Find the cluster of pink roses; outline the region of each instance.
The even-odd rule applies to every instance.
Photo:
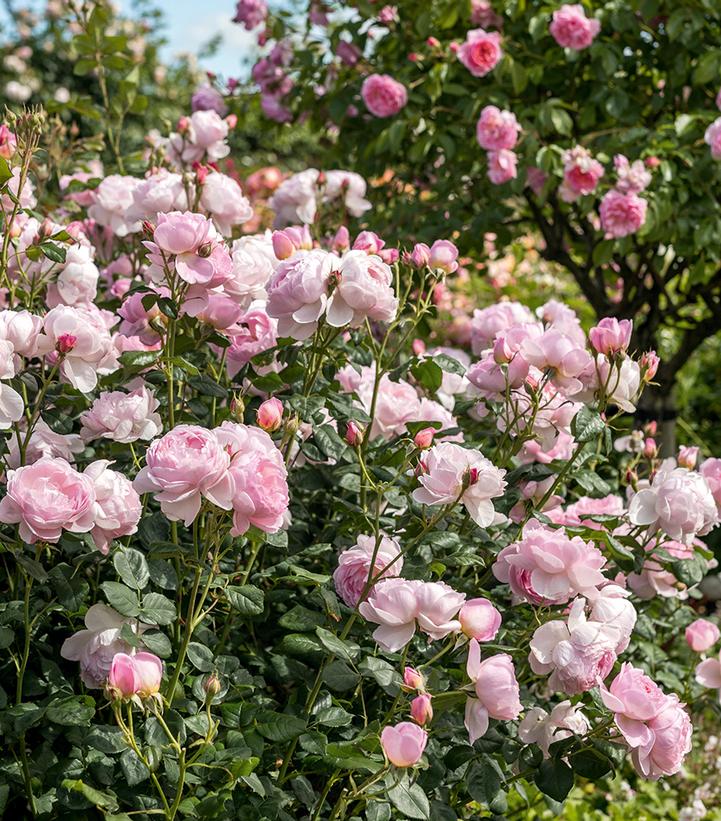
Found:
[[[488,165],[488,177],[492,183],[498,185],[517,177],[517,156],[513,150],[517,143],[521,128],[514,114],[509,111],[502,111],[495,106],[491,105],[483,108],[477,124],[476,134],[479,145],[487,151]]]

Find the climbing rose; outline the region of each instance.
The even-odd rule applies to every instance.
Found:
[[[476,131],[478,143],[483,149],[490,150],[513,149],[516,145],[521,127],[512,111],[502,111],[496,106],[490,105],[483,108],[478,122]]]
[[[489,73],[496,66],[503,56],[503,52],[501,48],[501,35],[497,32],[487,32],[483,28],[467,31],[466,40],[457,51],[458,58],[463,64],[474,76],[482,77]]]
[[[608,239],[620,238],[637,232],[645,223],[647,207],[647,201],[635,194],[624,194],[615,189],[605,193],[600,206],[601,226]]]
[[[586,17],[583,6],[579,4],[567,4],[554,11],[549,29],[552,36],[561,47],[568,48],[579,51],[589,47],[600,30],[600,24],[598,20]]]
[[[368,582],[374,551],[376,553],[371,578],[381,575],[385,578],[398,576],[404,563],[400,554],[400,546],[397,540],[382,533],[376,552],[376,540],[374,536],[360,534],[357,538],[355,545],[341,552],[338,559],[338,566],[333,575],[333,579],[336,591],[349,607],[356,607]]]
[[[396,114],[407,104],[407,92],[405,86],[388,75],[372,74],[365,79],[361,88],[361,95],[366,106],[370,113],[379,118],[387,118]]]

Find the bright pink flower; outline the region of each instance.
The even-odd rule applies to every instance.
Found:
[[[418,690],[423,691],[425,688],[425,678],[420,672],[410,666],[406,666],[404,670],[404,675],[403,677],[405,686],[413,690]]]
[[[99,460],[90,464],[82,474],[92,481],[95,493],[95,501],[93,513],[94,524],[91,534],[98,550],[107,555],[112,540],[135,533],[142,513],[142,507],[140,499],[131,482],[121,473],[107,469],[111,463],[107,460]]]
[[[406,768],[416,765],[420,760],[427,743],[428,736],[426,731],[413,722],[401,722],[393,726],[385,726],[381,733],[381,744],[385,755],[391,763],[398,767]]]
[[[480,642],[492,641],[496,636],[502,621],[500,612],[485,598],[475,598],[465,602],[460,611],[459,616],[462,632],[468,636]]]
[[[375,558],[370,580],[381,574],[383,578],[398,577],[402,569],[403,563],[398,540],[383,534],[377,549],[375,537],[367,535],[359,535],[354,546],[341,552],[338,558],[338,566],[334,572],[333,579],[336,591],[349,607],[355,608],[359,603],[364,589],[369,581],[369,575],[374,554]],[[371,584],[368,589],[373,589]]]
[[[688,626],[685,631],[685,637],[688,644],[693,651],[701,653],[707,651],[718,641],[721,634],[717,625],[705,619],[697,619]]]
[[[246,311],[239,319],[229,332],[231,344],[226,350],[226,357],[228,373],[231,378],[235,376],[241,368],[256,356],[275,347],[277,342],[277,321],[269,317],[264,308],[260,307]]]
[[[268,433],[273,432],[279,429],[281,425],[284,411],[282,402],[276,398],[273,397],[262,402],[258,409],[256,417],[258,426]]]
[[[589,331],[589,340],[596,351],[609,356],[621,352],[625,352],[630,345],[633,328],[633,321],[625,319],[619,320],[612,317],[604,317],[593,327]]]
[[[471,744],[484,735],[488,727],[489,718],[507,721],[516,719],[523,708],[519,699],[519,686],[516,679],[514,666],[510,655],[498,654],[481,661],[480,644],[474,639],[470,640],[467,664],[467,673],[475,687],[477,698],[468,698],[466,702],[465,717],[465,725],[469,733],[469,739]]]
[[[426,450],[430,448],[433,442],[433,439],[436,432],[435,429],[431,427],[427,427],[417,432],[414,438],[414,443],[416,447],[422,450]]]
[[[413,720],[418,724],[422,726],[432,721],[433,717],[432,696],[426,692],[415,697],[411,702],[410,710]]]
[[[108,677],[108,690],[112,697],[126,700],[136,696],[143,698],[154,696],[159,690],[162,679],[163,667],[162,661],[156,655],[146,652],[142,652],[131,655],[122,652],[116,654],[112,662]]]
[[[350,420],[347,424],[345,439],[347,443],[353,447],[357,447],[363,442],[363,430],[354,420]]]
[[[578,145],[564,153],[563,157],[564,167],[564,180],[560,194],[565,201],[572,201],[579,197],[592,193],[596,188],[600,179],[604,173],[603,165],[592,157],[591,153],[582,146]]]
[[[17,144],[17,140],[15,134],[4,123],[0,125],[0,157],[9,160],[14,155]]]
[[[620,238],[636,232],[645,224],[648,201],[634,194],[624,194],[614,189],[606,193],[601,201],[600,210],[601,226],[605,233],[607,238]]]
[[[91,478],[77,471],[61,458],[43,457],[31,465],[8,471],[6,496],[0,501],[0,521],[7,524],[19,524],[19,536],[25,542],[31,544],[39,540],[55,543],[60,539],[63,530],[78,533],[90,532],[94,525],[95,490]]]
[[[433,270],[442,270],[449,274],[454,273],[458,267],[457,259],[458,255],[458,250],[454,243],[447,240],[436,240],[430,248],[428,266]]]
[[[477,450],[470,450],[449,442],[440,442],[432,447],[423,458],[423,472],[419,478],[421,486],[413,492],[413,498],[417,503],[429,505],[448,505],[458,502],[464,505],[472,519],[481,527],[487,527],[504,519],[501,515],[496,513],[491,500],[502,495],[506,485],[504,478],[506,471],[497,468]]]
[[[517,174],[517,155],[511,150],[502,149],[497,151],[489,151],[487,155],[488,163],[488,177],[491,182],[496,185],[502,184],[516,178]]]
[[[714,159],[721,159],[721,117],[713,122],[706,130],[704,136],[704,141],[710,146],[711,154]]]
[[[600,30],[600,24],[598,20],[586,17],[582,4],[567,4],[554,11],[549,29],[551,35],[561,47],[568,48],[579,51],[589,47]]]
[[[499,581],[510,584],[512,592],[518,597],[533,604],[563,604],[577,595],[586,595],[604,581],[601,571],[606,560],[598,549],[577,536],[569,538],[561,528],[553,529],[532,520],[524,529],[521,539],[501,550],[492,568],[494,574]]]
[[[263,23],[267,19],[268,9],[265,0],[238,0],[235,15],[231,22],[243,24],[245,29],[250,31]]]
[[[395,318],[398,306],[398,302],[393,289],[393,274],[390,268],[380,257],[362,250],[350,250],[344,254],[339,263],[339,270],[333,273],[336,283],[328,302],[326,312],[326,321],[334,327],[342,327],[347,324],[356,328],[366,319],[389,322]]]
[[[407,92],[405,86],[388,75],[372,74],[365,79],[361,88],[361,96],[369,112],[378,118],[385,118],[393,116],[399,112],[407,103]]]
[[[162,431],[162,422],[157,410],[159,402],[149,389],[142,386],[129,393],[121,391],[102,392],[94,402],[89,410],[81,414],[81,434],[85,442],[100,438],[104,438],[123,443],[134,442],[138,440],[151,440]]]
[[[476,132],[478,143],[483,149],[490,150],[513,149],[516,145],[521,127],[512,111],[502,111],[496,106],[490,105],[483,108],[479,119],[477,123]]]
[[[467,31],[466,40],[458,50],[458,58],[463,64],[474,76],[482,77],[489,73],[496,66],[503,56],[503,52],[501,48],[501,35],[497,32],[487,32],[483,28]]]
[[[632,163],[624,155],[618,154],[614,156],[614,165],[618,180],[615,188],[625,194],[640,193],[647,188],[651,181],[652,177],[645,164],[642,160],[637,160]]]

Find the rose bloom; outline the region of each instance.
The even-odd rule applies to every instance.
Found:
[[[65,640],[60,651],[61,656],[66,659],[80,662],[80,672],[83,683],[89,688],[102,688],[106,682],[114,656],[118,653],[132,653],[132,649],[121,637],[121,631],[125,625],[135,634],[140,635],[150,626],[125,617],[103,603],[96,603],[87,610],[85,617],[86,629],[82,630]]]
[[[383,577],[399,577],[403,564],[403,560],[400,554],[400,546],[397,540],[384,534],[382,536],[376,552],[376,541],[374,536],[360,534],[357,538],[356,545],[341,552],[338,558],[338,566],[334,572],[333,579],[336,591],[348,607],[356,608],[368,581],[374,552],[376,553],[372,573],[372,579],[382,573]]]
[[[205,110],[214,110],[220,117],[225,117],[228,112],[223,96],[218,90],[207,84],[205,84],[196,89],[191,98],[191,105],[192,111]]]
[[[339,169],[335,169],[325,172],[325,182],[321,186],[318,182],[321,171],[314,168],[310,168],[296,174],[283,181],[273,195],[269,203],[270,207],[275,213],[274,227],[279,228],[300,223],[310,224],[314,221],[319,200],[325,203],[340,201],[352,216],[359,217],[372,206],[365,197],[367,186],[365,181],[359,174]]]
[[[501,625],[502,618],[500,613],[491,602],[483,598],[475,598],[465,602],[460,611],[459,618],[462,632],[471,638],[480,642],[491,641],[495,638]]]
[[[164,167],[148,176],[137,184],[132,191],[133,204],[128,211],[128,216],[136,220],[149,220],[153,222],[157,221],[159,214],[174,211],[185,211],[188,207],[187,197],[183,183],[183,178],[181,174],[171,172]]]
[[[458,256],[458,250],[454,243],[447,240],[436,240],[430,248],[429,253],[428,266],[433,270],[442,270],[448,274],[454,273],[458,268],[457,258]]]
[[[520,303],[513,301],[500,301],[486,308],[474,310],[471,323],[472,349],[474,354],[479,355],[493,344],[497,334],[514,326],[535,322],[534,318],[529,309]]]
[[[395,318],[398,302],[393,289],[393,274],[389,266],[377,255],[369,254],[362,250],[352,250],[345,253],[340,261],[339,270],[332,275],[337,281],[327,305],[326,316],[327,322],[334,327],[341,327],[348,324],[352,327],[357,327],[366,319],[385,322],[390,322]]]
[[[458,501],[465,506],[472,519],[481,527],[489,527],[506,519],[495,511],[491,499],[502,495],[506,486],[504,478],[506,471],[497,468],[478,451],[466,449],[454,443],[442,442],[435,445],[423,456],[422,465],[423,471],[419,478],[422,487],[413,491],[413,500],[421,504],[434,505],[448,505]]]
[[[173,133],[170,138],[168,148],[168,159],[176,165],[187,165],[205,160],[209,162],[215,162],[227,156],[230,150],[226,139],[229,131],[229,123],[213,110],[202,110],[193,112],[187,120],[187,128],[183,134]]]
[[[123,237],[140,230],[140,222],[129,215],[134,204],[134,190],[141,183],[137,178],[115,174],[105,177],[94,191],[94,202],[88,210],[88,216],[98,224],[109,229],[118,237]]]
[[[9,341],[12,345],[15,353],[27,357],[35,357],[42,346],[43,318],[27,311],[1,310],[0,315],[0,339]]]
[[[165,276],[164,268],[166,265],[177,272],[181,279],[191,284],[211,284],[216,277],[216,268],[212,254],[218,241],[218,234],[212,222],[202,214],[175,211],[165,214],[160,214],[153,235],[153,241],[144,243],[150,252],[151,274],[154,280],[162,281]]]
[[[218,441],[230,458],[229,474],[232,491],[233,527],[230,534],[238,537],[254,526],[267,533],[277,533],[283,526],[289,503],[286,467],[281,452],[267,433],[259,428],[226,421],[215,432]]]
[[[517,155],[513,151],[503,149],[496,151],[489,151],[487,155],[488,163],[488,177],[491,182],[496,185],[502,184],[516,178],[517,174]]]
[[[715,120],[706,130],[704,136],[704,141],[710,146],[711,154],[714,159],[721,159],[721,117]]]
[[[99,271],[92,258],[94,249],[84,245],[76,244],[67,248],[65,264],[59,273],[56,282],[48,285],[47,301],[49,308],[59,304],[74,305],[92,302],[97,297],[97,287],[99,276]]]
[[[266,285],[278,264],[273,249],[270,230],[262,234],[244,236],[234,241],[231,248],[232,266],[230,276],[223,284],[223,290],[242,306],[247,307],[255,300],[266,298]]]
[[[144,385],[128,393],[122,391],[102,392],[94,402],[89,410],[81,414],[81,435],[86,442],[100,437],[123,443],[128,443],[140,440],[150,440],[157,436],[163,428],[161,418],[157,411],[159,402],[151,391]]]
[[[717,508],[721,510],[721,459],[715,458],[708,458],[703,461],[699,469],[699,473],[704,477],[716,503]]]
[[[564,178],[563,187],[570,196],[562,196],[567,201],[572,201],[578,197],[592,193],[596,188],[600,179],[604,173],[604,169],[601,163],[594,159],[588,150],[581,146],[575,146],[574,148],[564,152],[563,158],[564,166]]]
[[[645,199],[634,194],[624,194],[614,189],[606,193],[602,199],[600,207],[601,226],[607,238],[620,238],[637,232],[644,224],[646,219],[647,203]]]
[[[372,74],[365,78],[361,88],[362,99],[370,113],[379,118],[388,118],[398,113],[407,104],[407,92],[405,86],[388,75],[378,74]]]
[[[574,503],[566,507],[559,523],[572,526],[581,525],[599,530],[604,529],[604,525],[588,517],[593,516],[622,516],[625,511],[624,501],[620,496],[613,494],[600,498],[581,497]]]
[[[475,687],[477,698],[468,698],[466,702],[465,715],[465,726],[469,733],[469,740],[471,744],[484,735],[488,728],[489,718],[507,721],[516,719],[523,708],[519,699],[519,689],[511,656],[507,654],[498,654],[481,661],[480,645],[474,638],[469,641],[469,652],[467,662],[467,673]]]
[[[463,64],[474,76],[482,77],[489,73],[496,66],[503,56],[503,52],[501,48],[501,35],[497,32],[487,32],[483,28],[467,31],[466,40],[457,51],[458,58]]]
[[[235,226],[241,225],[253,217],[253,210],[249,202],[242,192],[240,185],[233,178],[218,172],[212,172],[206,177],[201,189],[200,205],[212,218],[221,233],[227,237],[231,236]]]
[[[554,11],[549,29],[551,35],[561,47],[568,48],[578,51],[582,50],[590,46],[600,30],[600,24],[598,20],[586,17],[583,6],[579,4],[567,4]]]
[[[31,464],[43,457],[59,457],[70,463],[75,462],[75,455],[81,453],[85,447],[80,436],[76,434],[59,434],[53,431],[40,416],[34,424],[30,438],[25,448],[24,461],[21,457],[17,436],[12,436],[7,442],[8,451],[4,458],[8,467],[13,468]],[[19,426],[22,441],[27,430],[26,423],[22,420]]]
[[[121,652],[114,655],[108,675],[108,692],[111,698],[129,699],[135,696],[142,698],[147,698],[157,694],[162,680],[163,664],[161,660],[152,653],[140,652],[131,655]]]
[[[388,375],[384,373],[378,387],[373,424],[369,434],[372,440],[381,435],[385,440],[390,440],[405,433],[407,422],[419,419],[420,411],[420,404],[416,390],[408,383],[400,378],[397,382],[390,379]],[[346,392],[355,392],[363,409],[369,414],[372,402],[375,371],[373,367],[364,367],[360,374],[349,366],[338,373],[337,377]]]
[[[604,317],[593,327],[589,331],[589,340],[596,351],[608,355],[626,351],[630,345],[633,328],[633,321],[625,319],[619,320],[612,317]]]
[[[617,153],[614,157],[614,165],[618,180],[615,188],[625,194],[632,193],[640,193],[648,187],[651,182],[652,177],[645,164],[642,160],[637,160],[632,163],[623,155]]]
[[[499,581],[510,584],[512,592],[520,599],[537,605],[562,604],[577,595],[586,595],[605,580],[601,571],[606,561],[600,550],[578,537],[569,538],[562,528],[552,529],[533,520],[525,526],[521,539],[501,550],[492,568],[494,575]]]
[[[243,24],[246,30],[250,31],[263,23],[267,19],[268,9],[265,0],[238,0],[235,15],[232,22]]]
[[[434,640],[440,640],[451,633],[459,631],[461,627],[460,623],[455,617],[465,600],[465,594],[454,591],[450,586],[443,582],[421,582],[416,589],[416,598],[418,606],[418,611],[416,617],[419,629]]]
[[[707,651],[718,641],[721,634],[717,625],[705,619],[697,619],[688,626],[685,631],[685,637],[689,646],[693,651],[701,653]]]
[[[390,762],[398,767],[404,768],[413,766],[419,762],[427,743],[428,736],[426,731],[413,722],[401,722],[393,726],[385,726],[381,733],[381,745],[385,755]]]
[[[151,443],[146,454],[146,466],[139,471],[134,481],[135,490],[141,494],[152,492],[160,503],[162,512],[173,521],[183,521],[187,527],[193,522],[199,512],[203,496],[213,503],[226,510],[231,509],[232,483],[229,474],[230,456],[213,432],[195,425],[177,425],[174,429]]]
[[[85,470],[83,475],[89,478],[93,483],[95,494],[95,501],[93,513],[94,524],[91,534],[99,551],[107,555],[112,540],[137,532],[137,527],[142,511],[140,499],[131,482],[121,473],[107,469],[111,462],[107,460],[99,460],[90,464]]]
[[[583,737],[590,729],[590,723],[578,705],[572,705],[569,700],[565,700],[554,706],[550,714],[539,707],[534,707],[527,711],[525,716],[518,726],[518,737],[525,744],[536,744],[541,750],[545,759],[550,758],[550,745],[558,741],[569,738],[573,735]]]
[[[264,308],[259,305],[252,308],[240,316],[237,322],[228,332],[232,344],[226,350],[226,361],[229,377],[234,377],[243,366],[252,360],[256,356],[275,347],[277,343],[277,321],[269,317]]]
[[[483,108],[476,129],[477,140],[480,146],[486,150],[513,149],[516,145],[521,127],[512,111],[502,111],[496,106],[490,105]]]
[[[88,476],[81,474],[61,458],[43,457],[31,465],[7,471],[7,493],[0,503],[0,521],[7,524],[19,524],[20,538],[29,545],[39,540],[54,543],[60,539],[63,530],[78,533],[90,532],[94,525],[95,492],[92,480]]]

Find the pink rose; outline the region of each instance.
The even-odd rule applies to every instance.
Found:
[[[489,73],[496,66],[503,56],[503,52],[501,48],[501,35],[497,32],[487,32],[483,28],[467,31],[466,40],[459,48],[457,54],[459,59],[463,64],[474,76],[482,77]]]
[[[284,411],[282,402],[274,397],[272,397],[262,402],[256,413],[256,420],[259,427],[269,433],[276,431],[281,427]]]
[[[144,385],[128,393],[122,391],[102,392],[94,402],[89,410],[81,414],[81,435],[86,442],[100,438],[104,438],[123,443],[128,443],[140,440],[150,440],[157,436],[163,428],[161,418],[157,411],[159,402],[151,391]]]
[[[367,319],[385,322],[390,322],[395,318],[398,302],[393,289],[393,274],[389,266],[379,257],[362,250],[350,250],[344,254],[339,263],[339,270],[333,275],[337,282],[328,301],[326,316],[327,322],[334,327],[341,327],[348,324],[352,327],[357,327]]]
[[[626,351],[630,345],[633,328],[633,321],[625,319],[620,320],[610,317],[604,317],[593,327],[589,331],[589,340],[596,351],[608,356]]]
[[[600,179],[604,173],[604,169],[600,162],[594,159],[589,151],[581,146],[577,146],[563,153],[564,168],[564,179],[560,193],[564,201],[573,201],[579,197],[592,193],[596,188]]]
[[[142,468],[134,480],[134,487],[140,494],[152,492],[160,503],[162,512],[173,521],[182,520],[187,527],[194,521],[200,509],[202,496],[225,510],[231,509],[232,483],[229,473],[230,456],[213,432],[195,425],[178,425],[168,433],[151,443],[146,454],[146,467]]]
[[[489,151],[487,155],[488,163],[488,177],[491,182],[496,185],[502,184],[516,178],[517,174],[517,155],[513,151],[503,149],[496,151]]]
[[[721,509],[721,459],[715,458],[704,459],[698,471],[704,478],[712,494],[718,508]]]
[[[235,15],[232,22],[243,24],[246,30],[250,31],[263,23],[267,19],[268,9],[265,0],[238,0]]]
[[[9,341],[13,347],[14,353],[27,357],[35,357],[42,345],[43,318],[35,315],[25,310],[20,311],[2,310],[0,314],[0,339]]]
[[[341,552],[338,558],[338,565],[333,575],[335,589],[348,607],[355,608],[358,604],[368,581],[374,551],[376,554],[371,576],[398,577],[402,569],[403,562],[400,552],[400,546],[397,540],[384,534],[381,539],[376,552],[376,542],[373,536],[360,534],[357,538],[356,545]]]
[[[516,719],[523,709],[519,699],[519,688],[512,659],[508,654],[498,654],[481,661],[480,644],[474,639],[470,640],[467,664],[467,673],[474,685],[477,698],[468,698],[466,702],[465,715],[465,726],[469,733],[469,739],[471,744],[484,735],[488,728],[489,718],[507,721]]]
[[[436,240],[429,250],[429,255],[428,266],[433,270],[442,270],[448,274],[454,273],[458,267],[457,259],[458,255],[458,250],[454,243],[447,240]]]
[[[642,160],[637,160],[632,163],[624,155],[618,154],[614,156],[614,165],[618,180],[615,188],[625,194],[635,193],[636,194],[640,193],[647,188],[651,181],[652,177],[645,164]]]
[[[133,204],[128,212],[128,216],[136,220],[148,220],[156,222],[160,214],[175,211],[185,211],[188,207],[187,195],[183,183],[183,178],[181,174],[171,172],[163,168],[148,176],[140,182],[132,191],[133,199]]]
[[[601,226],[605,233],[607,238],[620,238],[637,232],[645,223],[647,207],[647,201],[635,194],[624,194],[614,189],[605,194],[601,202],[600,209]]]
[[[721,657],[717,656],[702,661],[695,667],[695,678],[698,683],[707,688],[720,690],[719,695],[721,699]]]
[[[95,492],[92,480],[87,476],[78,472],[62,458],[43,457],[31,465],[7,471],[7,493],[0,503],[0,521],[9,524],[19,524],[20,538],[30,545],[38,540],[55,543],[60,539],[63,530],[78,533],[90,532],[94,525]]]
[[[691,750],[692,725],[689,716],[676,695],[669,695],[663,710],[647,723],[654,737],[653,745],[648,750],[641,748],[633,751],[632,758],[637,771],[643,776],[654,780],[661,777],[675,774],[680,771],[685,757]]]
[[[534,707],[527,711],[518,728],[518,737],[525,744],[537,744],[542,751],[544,759],[550,758],[550,745],[557,741],[565,739],[575,735],[583,737],[590,729],[590,723],[578,705],[572,705],[569,700],[565,700],[554,706],[550,714],[539,707]]]
[[[500,612],[485,598],[475,598],[465,602],[460,611],[459,618],[462,632],[471,638],[481,642],[492,641],[498,633],[502,620]]]
[[[227,237],[231,236],[234,227],[249,221],[253,216],[253,210],[248,200],[243,194],[240,185],[232,178],[219,172],[209,173],[202,185],[200,203],[203,210],[208,213],[222,234]]]
[[[432,721],[433,717],[432,696],[426,692],[417,696],[411,701],[410,710],[413,720],[418,724],[422,726]]]
[[[477,141],[484,150],[492,150],[513,149],[516,145],[521,127],[512,111],[502,111],[496,106],[490,105],[483,108],[476,129]]]
[[[88,210],[88,216],[98,224],[109,229],[118,237],[123,237],[140,230],[140,222],[132,213],[135,189],[141,182],[135,177],[116,175],[104,177],[94,192],[94,202]]]
[[[135,696],[142,698],[152,697],[158,693],[162,679],[163,669],[162,661],[156,655],[146,652],[141,652],[131,655],[122,652],[116,654],[112,662],[108,677],[108,690],[112,698],[129,699]]]
[[[401,379],[396,382],[384,374],[379,383],[376,399],[374,420],[370,433],[371,439],[381,436],[387,441],[406,432],[406,422],[419,419],[420,404],[416,390],[409,384]],[[337,378],[346,392],[355,392],[362,408],[369,414],[373,402],[374,384],[374,368],[365,366],[359,374],[351,365],[337,373]]]
[[[473,353],[479,356],[484,349],[491,346],[497,334],[514,326],[532,323],[536,320],[527,307],[518,302],[512,301],[500,301],[486,308],[474,310],[471,328]]]
[[[59,457],[70,463],[75,462],[75,454],[81,453],[85,447],[81,438],[76,434],[59,434],[54,432],[41,417],[36,422],[33,428],[32,433],[25,449],[24,462],[21,458],[18,440],[16,436],[11,437],[7,442],[8,452],[4,458],[8,467],[15,468],[20,467],[21,463],[28,465],[33,463],[44,457]],[[26,425],[24,421],[19,425],[21,432],[26,432]]]
[[[718,641],[721,634],[717,625],[705,619],[697,619],[688,626],[685,631],[685,637],[688,644],[693,651],[701,653],[707,651]]]
[[[427,743],[428,736],[426,731],[413,722],[401,722],[393,726],[385,726],[381,733],[381,744],[385,755],[391,763],[398,767],[404,768],[413,766],[419,762]]]
[[[112,540],[135,533],[142,513],[142,507],[140,499],[131,482],[122,474],[107,468],[112,463],[107,460],[98,460],[87,467],[82,474],[92,480],[95,493],[95,502],[93,514],[94,524],[91,534],[99,551],[107,555]]]
[[[706,130],[704,136],[704,141],[710,146],[711,154],[714,159],[721,159],[721,117],[715,120]]]
[[[407,104],[407,92],[405,86],[388,75],[372,74],[365,78],[361,88],[361,96],[369,112],[378,118],[385,118],[393,116],[399,112]]]
[[[432,447],[422,458],[423,471],[419,478],[421,486],[413,492],[413,501],[428,505],[448,505],[458,502],[464,505],[472,519],[482,528],[504,520],[495,510],[491,499],[502,496],[506,485],[504,478],[506,471],[497,468],[478,451],[470,450],[449,442],[440,442]]]
[[[252,308],[240,316],[237,322],[228,332],[232,344],[226,349],[226,358],[228,373],[231,378],[235,376],[241,368],[256,356],[275,347],[277,343],[277,321],[269,317],[264,308]]]
[[[657,546],[654,542],[646,546],[647,555],[640,573],[628,573],[627,580],[628,587],[641,599],[648,600],[658,596],[666,598],[674,598],[685,599],[688,595],[685,585],[678,581],[672,571],[666,568],[663,563],[653,558],[653,553]],[[684,561],[690,559],[694,556],[694,549],[692,545],[687,545],[677,541],[663,540],[662,549],[674,559]]]
[[[444,582],[421,582],[416,589],[416,598],[418,609],[416,617],[419,629],[434,640],[440,640],[451,633],[458,632],[461,628],[460,622],[455,618],[465,599],[465,595],[457,592]]]
[[[678,467],[684,467],[692,471],[696,466],[700,449],[698,446],[680,446],[677,458]]]
[[[551,35],[561,47],[568,48],[579,51],[589,47],[600,30],[600,22],[593,18],[587,18],[582,5],[578,4],[567,4],[554,11],[549,29]]]

